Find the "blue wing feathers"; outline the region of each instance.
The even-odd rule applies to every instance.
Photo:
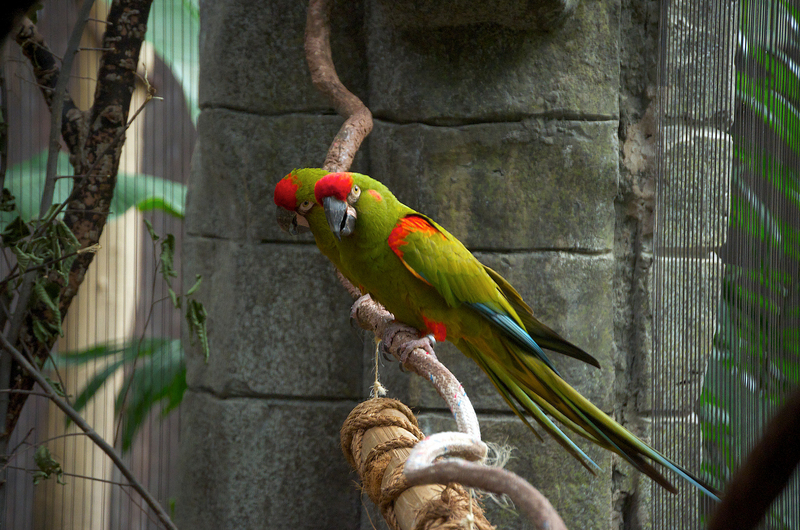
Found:
[[[508,315],[499,313],[493,310],[484,304],[480,303],[466,303],[496,325],[501,329],[513,340],[547,365],[552,370],[560,376],[559,372],[541,348],[530,336],[527,332]]]

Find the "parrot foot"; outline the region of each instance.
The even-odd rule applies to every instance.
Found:
[[[418,348],[422,349],[429,355],[436,359],[434,348],[436,341],[432,333],[419,338],[407,341],[401,344],[397,351],[401,363],[405,363],[413,350]],[[391,349],[397,335],[401,332],[407,336],[402,338],[404,339],[409,335],[420,333],[415,329],[396,321],[388,325],[384,333],[383,342],[387,348]]]
[[[358,322],[358,311],[361,305],[365,302],[372,299],[369,294],[364,294],[357,299],[351,306],[350,318],[350,322],[351,326]]]
[[[436,357],[434,350],[436,340],[432,334],[429,334],[416,340],[410,341],[403,345],[400,352],[400,359],[401,363],[405,363],[408,357],[413,350],[420,347],[435,359]]]

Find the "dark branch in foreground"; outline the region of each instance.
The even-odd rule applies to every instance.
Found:
[[[43,375],[26,359],[24,355],[13,347],[6,339],[4,335],[0,334],[0,342],[7,353],[13,357],[39,385],[53,402],[105,453],[106,453],[130,484],[129,485],[141,495],[143,499],[156,514],[165,527],[172,530],[178,529],[155,498],[141,485],[116,452],[83,418],[80,414],[73,409],[62,397],[58,395]]]
[[[769,507],[785,487],[800,461],[800,390],[797,390],[767,425],[763,437],[751,451],[746,461],[729,482],[722,499],[711,519],[708,530],[743,530],[754,528],[765,515]]]

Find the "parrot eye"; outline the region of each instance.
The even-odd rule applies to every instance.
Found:
[[[311,201],[307,200],[306,200],[298,207],[298,211],[301,215],[305,215],[311,209],[312,205]]]
[[[348,196],[348,203],[353,204],[359,199],[361,191],[358,185],[354,185],[351,191]]]

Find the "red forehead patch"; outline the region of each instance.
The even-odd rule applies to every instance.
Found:
[[[346,201],[347,197],[351,190],[353,183],[353,179],[350,173],[332,173],[325,176],[316,183],[315,188],[315,197],[318,204],[322,204],[324,198],[332,196],[342,201]]]
[[[297,207],[297,191],[300,186],[299,178],[295,173],[291,173],[279,181],[275,188],[274,199],[275,204],[291,211],[295,211]]]

